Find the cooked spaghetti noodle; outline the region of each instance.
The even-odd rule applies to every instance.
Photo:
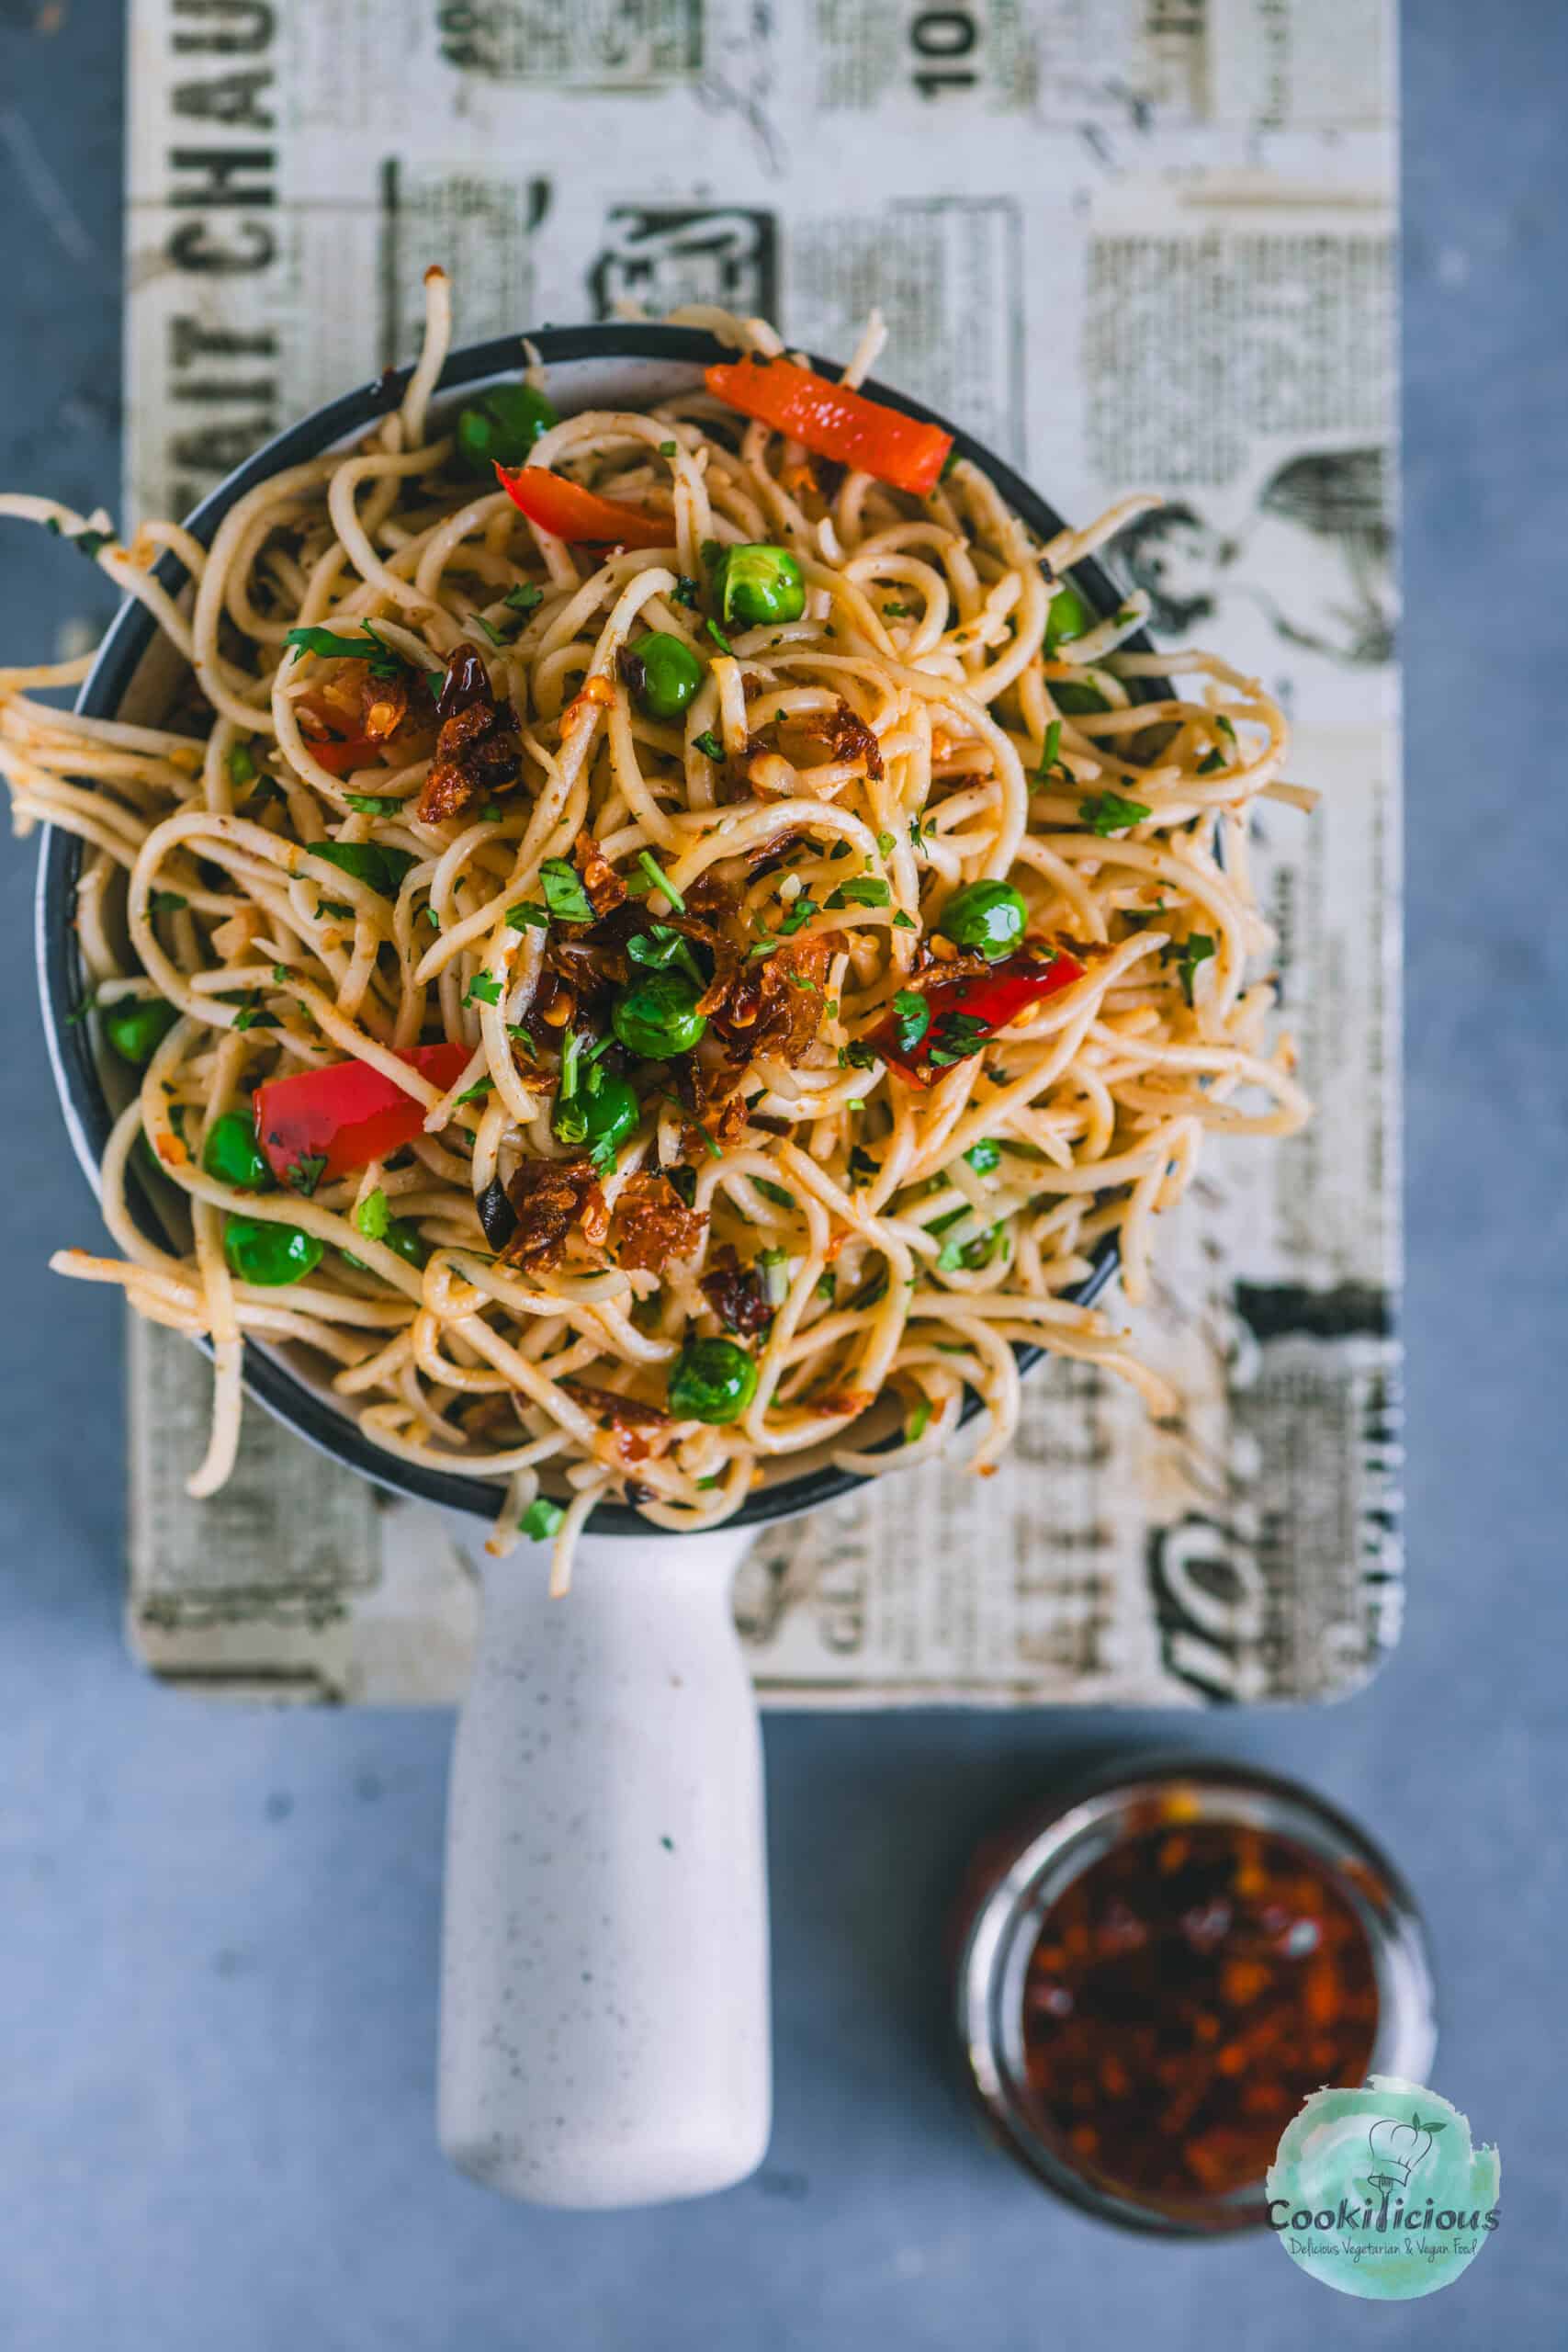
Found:
[[[1206,1133],[1284,1136],[1307,1115],[1288,1042],[1268,1043],[1267,933],[1247,879],[1247,808],[1260,794],[1310,803],[1282,775],[1282,717],[1259,686],[1209,655],[1131,652],[1141,601],[1067,629],[1071,571],[1147,499],[1040,547],[976,465],[960,460],[923,496],[831,464],[702,387],[643,413],[590,412],[548,424],[526,458],[532,479],[640,509],[642,544],[583,545],[544,526],[426,419],[447,345],[446,282],[431,273],[424,352],[400,406],[355,447],[288,469],[238,500],[206,550],[179,528],[147,525],[132,546],[48,499],[0,498],[0,510],[62,532],[152,611],[189,667],[187,695],[160,728],[72,716],[34,694],[81,681],[86,662],[0,673],[0,753],[20,831],[43,820],[84,840],[76,925],[96,1019],[146,1065],[104,1155],[102,1203],[119,1257],[62,1251],[60,1272],[119,1284],[142,1314],[210,1344],[217,1375],[212,1439],[190,1490],[211,1493],[234,1460],[245,1339],[306,1350],[371,1438],[399,1457],[508,1487],[496,1543],[553,1533],[557,1585],[595,1501],[625,1496],[662,1529],[710,1527],[737,1511],[767,1466],[830,1442],[838,1463],[875,1475],[943,1449],[972,1389],[987,1412],[972,1467],[990,1470],[1015,1428],[1019,1342],[1115,1367],[1162,1410],[1169,1400],[1108,1318],[1067,1297],[1114,1237],[1129,1301],[1145,1293],[1155,1216],[1180,1195]],[[268,1125],[278,1080],[348,1064],[411,1115],[409,1140],[352,1166]],[[716,587],[732,548],[770,556],[803,590],[798,617],[748,619]],[[131,1214],[132,1153],[150,1147],[171,1247],[151,1243]],[[741,352],[782,356],[771,328],[688,313]],[[895,1395],[905,1442],[868,1452],[854,1424]],[[261,1155],[248,1173],[213,1146],[237,1113]],[[681,1013],[665,1052],[625,1006]],[[167,548],[193,577],[183,601],[151,576]]]

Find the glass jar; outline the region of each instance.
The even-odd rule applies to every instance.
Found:
[[[1209,2237],[1266,2223],[1263,2170],[1300,2099],[1347,2064],[1355,2081],[1373,2072],[1425,2082],[1436,2047],[1434,1991],[1426,1929],[1410,1893],[1384,1856],[1357,1826],[1303,1786],[1224,1761],[1164,1757],[1082,1780],[976,1856],[957,1914],[956,2024],[970,2080],[995,2136],[1020,2163],[1067,2200],[1103,2219],[1157,2234]]]

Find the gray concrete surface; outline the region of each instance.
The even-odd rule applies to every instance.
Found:
[[[436,1718],[203,1713],[140,1679],[119,1645],[123,1516],[116,1305],[46,1273],[49,1248],[92,1220],[55,1112],[32,1005],[29,851],[0,854],[6,1038],[0,1062],[0,1191],[9,1238],[0,1387],[0,2343],[37,2352],[259,2352],[275,2347],[773,2347],[1124,2346],[1551,2346],[1564,2341],[1563,1820],[1568,1805],[1563,1551],[1564,1055],[1568,938],[1560,879],[1568,338],[1568,17],[1557,0],[1418,0],[1406,23],[1410,880],[1411,1589],[1405,1642],[1381,1682],[1344,1708],[1183,1723],[959,1715],[774,1720],[771,1728],[779,2119],[767,2167],[720,2200],[614,2219],[550,2216],[502,2206],[445,2171],[431,2143],[437,1869],[448,1725]],[[978,1831],[1055,1770],[1068,1743],[1177,1732],[1304,1774],[1376,1827],[1430,1910],[1447,1996],[1438,2085],[1503,2151],[1506,2222],[1473,2271],[1436,2301],[1388,2310],[1328,2300],[1269,2243],[1184,2253],[1118,2238],[1053,2206],[975,2135],[948,2074],[938,1927],[955,1871]],[[90,503],[117,479],[119,10],[76,5],[54,39],[35,37],[36,0],[0,0],[0,478]],[[0,548],[0,645],[42,657],[63,618],[104,605],[71,552],[27,538]]]

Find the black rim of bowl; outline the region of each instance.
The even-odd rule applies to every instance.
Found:
[[[72,918],[83,849],[79,838],[51,826],[43,834],[36,903],[37,958],[43,1020],[62,1108],[78,1158],[94,1186],[113,1121],[86,1025],[72,1017],[84,991]],[[472,1515],[493,1518],[505,1495],[504,1484],[458,1476],[407,1461],[365,1437],[356,1421],[332,1409],[279,1359],[247,1340],[243,1379],[252,1395],[301,1436],[383,1487]],[[369,426],[399,406],[412,370],[403,366],[335,399],[264,445],[197,507],[186,527],[205,547],[234,503],[275,474]],[[648,359],[703,366],[733,355],[704,331],[659,324],[611,322],[529,332],[546,366],[586,359]],[[157,628],[152,614],[129,599],[110,625],[75,707],[85,716],[115,718]],[[1037,537],[1047,541],[1067,526],[1021,477],[977,441],[920,402],[872,380],[864,388],[880,401],[953,433],[956,453],[976,462]],[[727,1526],[755,1526],[825,1505],[867,1483],[864,1475],[824,1465],[755,1491]],[[460,348],[449,356],[432,398],[518,368],[523,331]],[[662,1532],[628,1504],[601,1503],[588,1523],[588,1533],[645,1536]],[[1120,1262],[1113,1236],[1099,1250],[1089,1276],[1066,1299],[1086,1306],[1100,1295]],[[1120,592],[1092,558],[1072,567],[1094,610],[1115,609]],[[150,1200],[133,1180],[127,1191],[138,1221],[153,1239],[165,1238]],[[165,552],[154,573],[172,594],[180,592],[189,576],[175,556]],[[1046,1351],[1024,1346],[1016,1351],[1021,1371],[1030,1369]],[[1142,687],[1140,698],[1154,699],[1169,689],[1155,679]],[[1155,650],[1142,631],[1128,642],[1138,650]],[[970,1394],[962,1411],[966,1421],[981,1408]],[[823,374],[838,375],[835,365],[813,359]]]

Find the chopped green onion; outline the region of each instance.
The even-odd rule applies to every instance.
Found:
[[[650,887],[661,891],[677,912],[685,913],[685,900],[649,851],[639,853],[638,863],[644,873],[648,876]]]
[[[553,1537],[558,1530],[566,1516],[565,1508],[541,1496],[536,1499],[522,1515],[518,1523],[520,1532],[536,1542]]]
[[[353,1220],[355,1227],[367,1239],[380,1240],[385,1237],[391,1219],[387,1194],[382,1188],[377,1187],[355,1208]]]

